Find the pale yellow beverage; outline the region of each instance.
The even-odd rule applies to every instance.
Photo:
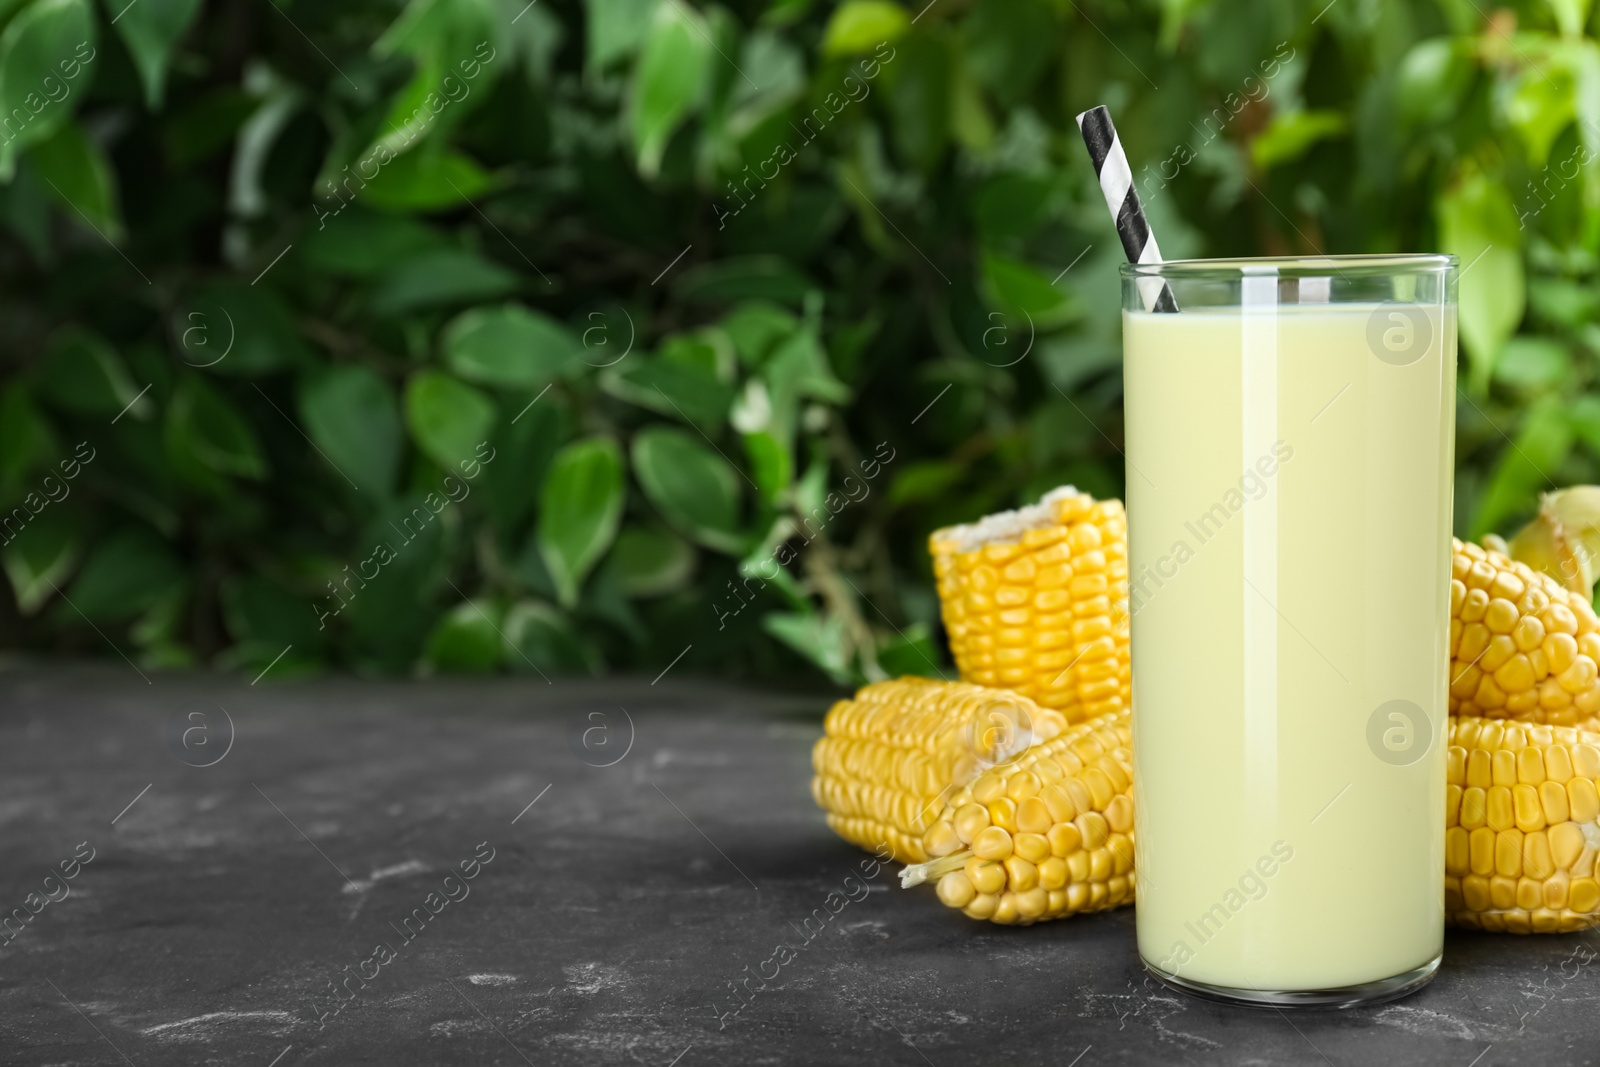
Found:
[[[1443,941],[1446,680],[1456,324],[1453,303],[1292,303],[1295,283],[1245,280],[1244,307],[1187,307],[1178,314],[1124,312],[1139,952],[1162,975],[1203,992],[1236,991],[1245,999],[1352,1003],[1364,996],[1342,992],[1410,974],[1417,985],[1436,967]],[[1326,280],[1300,286],[1326,302]]]

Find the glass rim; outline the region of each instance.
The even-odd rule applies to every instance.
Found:
[[[1236,278],[1252,272],[1248,268],[1268,268],[1279,277],[1323,276],[1331,272],[1343,276],[1350,274],[1414,274],[1445,273],[1458,269],[1460,260],[1456,255],[1439,253],[1383,253],[1379,254],[1349,254],[1318,256],[1245,257],[1168,260],[1152,263],[1123,263],[1118,266],[1122,278],[1214,276]]]

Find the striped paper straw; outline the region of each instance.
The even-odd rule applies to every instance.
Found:
[[[1107,108],[1101,105],[1079,114],[1077,121],[1128,260],[1134,263],[1162,263],[1162,258],[1135,189],[1132,172]],[[1178,312],[1178,307],[1168,285],[1161,278],[1138,278],[1137,283],[1147,310],[1159,312]]]

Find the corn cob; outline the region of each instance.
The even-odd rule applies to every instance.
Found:
[[[936,879],[939,900],[973,918],[1021,925],[1116,907],[1133,900],[1135,883],[1130,712],[1120,711],[1069,726],[1059,737],[1034,746],[1014,762],[989,770],[955,793],[923,838],[923,850],[934,859],[903,870],[902,887]]]
[[[1600,921],[1600,886],[1594,864],[1600,844],[1600,734],[1568,727],[1518,724],[1475,717],[1451,720],[1447,778],[1445,907],[1448,922],[1458,926],[1517,933],[1567,932],[1585,929]]]
[[[933,532],[930,544],[944,624],[963,681],[1012,689],[1047,707],[1060,709],[1071,723],[1129,707],[1128,578],[1125,517],[1120,500],[1099,501],[1068,486],[1048,492],[1037,505]]]
[[[1066,726],[1063,716],[1013,692],[907,677],[866,686],[853,699],[838,701],[826,715],[824,736],[814,745],[812,792],[817,805],[827,812],[827,824],[848,841],[876,850],[886,843],[899,863],[925,861],[921,835],[932,825],[948,796],[988,767],[1016,756],[1035,742],[1057,736]]]
[[[1451,591],[1449,710],[1453,715],[1511,719],[1539,723],[1592,726],[1600,705],[1600,622],[1586,596],[1563,587],[1559,581],[1495,550],[1454,540]]]

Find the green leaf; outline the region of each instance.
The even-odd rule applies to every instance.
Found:
[[[582,347],[577,337],[563,324],[544,314],[513,303],[497,307],[476,307],[460,314],[445,329],[442,342],[445,362],[459,377],[482,384],[512,388],[541,386],[580,367]]]
[[[75,93],[84,90],[91,79],[84,77],[86,66],[96,58],[96,27],[87,0],[36,0],[14,17],[0,33],[0,114],[17,127],[6,126],[7,139],[0,146],[0,179],[10,180],[18,151],[44,140],[70,117],[73,109],[65,103]]]
[[[575,632],[567,618],[548,604],[533,600],[524,600],[514,604],[506,616],[504,627],[505,641],[504,661],[514,672],[526,674],[599,674],[601,665],[593,652]]]
[[[1562,34],[1569,37],[1579,37],[1587,20],[1592,0],[1545,0],[1546,5],[1554,16]]]
[[[966,58],[975,77],[1002,107],[1013,107],[1026,98],[1050,63],[1059,39],[1056,19],[1047,0],[985,0],[973,7],[963,27],[966,44]]]
[[[399,55],[427,58],[443,52],[446,56],[471,55],[472,44],[496,33],[492,6],[479,0],[410,0],[400,14],[373,45],[373,53],[380,57]]]
[[[241,281],[218,281],[203,286],[190,300],[180,304],[171,324],[176,341],[174,355],[188,366],[230,376],[257,377],[313,363],[313,357],[300,337],[289,308],[273,290]]]
[[[440,41],[423,43],[412,78],[392,98],[388,112],[377,126],[381,134],[361,155],[373,165],[387,167],[398,157],[415,148],[424,148],[438,160],[441,152],[436,142],[458,124],[465,113],[459,101],[449,101],[440,91],[444,79],[454,75],[441,52],[466,52],[460,45],[439,47]],[[458,93],[464,89],[469,95],[473,86],[456,77],[452,82]],[[422,0],[432,4],[435,11],[447,12],[449,8],[432,0]]]
[[[843,620],[835,617],[825,617],[809,613],[771,612],[761,617],[762,628],[821,669],[837,684],[848,685],[854,680],[850,668]]]
[[[991,364],[1006,365],[1019,358],[1031,343],[1035,328],[1053,328],[1078,317],[1079,310],[1066,291],[1052,284],[1050,277],[1028,265],[997,255],[985,255],[983,259],[983,285],[988,302],[1005,316],[1025,321],[1006,323],[991,317],[989,323],[1000,330],[985,333],[983,358]]]
[[[321,621],[334,625],[325,615],[348,622],[354,660],[359,665],[391,672],[412,668],[440,612],[434,606],[434,597],[446,587],[446,562],[452,553],[451,523],[444,518],[446,504],[431,506],[424,493],[405,493],[380,508],[338,564],[329,566],[334,583],[318,590],[317,615]]]
[[[896,474],[890,487],[888,500],[893,505],[914,504],[938,500],[949,493],[965,474],[965,468],[959,464],[943,460],[929,460],[911,463]]]
[[[569,608],[576,604],[583,579],[605,554],[616,535],[623,505],[623,471],[621,450],[611,438],[594,437],[569,444],[557,454],[548,473],[542,491],[536,538],[544,561],[554,581],[562,604]]]
[[[420,253],[440,250],[447,239],[429,226],[407,217],[383,214],[360,207],[350,207],[341,212],[336,220],[328,219],[304,239],[301,253],[307,265],[336,274],[362,278],[381,273],[398,262]]]
[[[996,135],[996,120],[991,116],[979,83],[972,74],[967,63],[958,60],[951,65],[950,80],[951,105],[950,130],[958,145],[971,155],[980,158],[988,156],[994,144]]]
[[[798,306],[817,286],[797,265],[777,256],[751,255],[724,259],[697,265],[686,270],[674,288],[685,302],[719,305],[728,302],[748,299],[787,302]]]
[[[1559,399],[1551,397],[1532,406],[1523,419],[1514,442],[1503,449],[1478,504],[1470,535],[1475,539],[1489,532],[1510,533],[1502,528],[1509,519],[1535,511],[1540,492],[1556,487],[1551,480],[1568,456],[1574,440],[1573,427]]]
[[[71,603],[60,603],[53,613],[62,620],[72,623],[82,622],[79,613],[93,622],[123,621],[152,607],[185,583],[185,572],[164,543],[143,528],[127,528],[112,534],[93,548],[73,583],[69,594]]]
[[[912,675],[931,677],[944,677],[938,667],[938,655],[935,643],[927,626],[921,623],[914,623],[905,627],[904,631],[890,638],[877,650],[876,657],[878,664],[889,677]]]
[[[54,196],[69,209],[68,216],[75,224],[86,220],[91,229],[111,242],[121,242],[124,232],[111,167],[98,145],[89,139],[76,122],[62,124],[49,138],[39,142],[30,153],[29,162],[50,187]]]
[[[673,130],[701,104],[708,79],[711,51],[705,17],[683,5],[682,0],[660,0],[656,7],[644,49],[630,86],[628,106],[630,129],[640,172],[650,178],[657,174]]]
[[[519,584],[529,591],[546,600],[554,600],[558,596],[555,582],[541,552],[537,535],[527,537],[511,564],[511,572]]]
[[[413,256],[396,265],[379,279],[371,300],[371,311],[380,317],[427,308],[484,301],[503,297],[516,289],[519,280],[513,272],[467,251],[446,249]]]
[[[38,466],[51,462],[57,450],[55,438],[48,423],[39,412],[29,393],[21,384],[13,383],[0,394],[0,489],[15,483]]]
[[[721,320],[721,325],[730,338],[741,360],[750,367],[759,367],[780,341],[790,336],[799,329],[800,319],[787,309],[767,301],[745,301],[734,308]]]
[[[996,246],[1022,241],[1036,233],[1048,218],[1058,186],[1045,176],[1003,173],[987,180],[979,190],[973,204],[978,229],[987,245]]]
[[[1522,319],[1524,307],[1524,272],[1517,215],[1504,184],[1473,168],[1466,168],[1455,184],[1435,201],[1443,249],[1459,256],[1463,270],[1459,285],[1459,319],[1461,338],[1469,358],[1470,380],[1474,391],[1481,393],[1486,387],[1497,356]]]
[[[479,599],[457,605],[440,619],[427,640],[423,656],[424,664],[433,671],[444,673],[492,673],[499,664],[503,656],[502,637],[497,619],[500,610],[492,601]]]
[[[763,500],[770,504],[776,504],[792,483],[793,467],[789,449],[772,434],[764,430],[744,434],[747,455],[750,459],[753,477]]]
[[[403,445],[403,435],[397,401],[390,387],[367,367],[349,365],[326,368],[307,377],[298,392],[299,412],[308,436],[327,457],[331,464],[349,478],[359,491],[382,499],[393,492]]]
[[[824,510],[827,493],[828,464],[824,460],[814,457],[806,472],[795,485],[794,510],[801,514],[813,514]]]
[[[1250,142],[1251,156],[1257,168],[1264,170],[1299,159],[1317,142],[1341,136],[1347,131],[1350,122],[1342,112],[1330,110],[1275,111],[1267,124]]]
[[[390,211],[437,211],[462,205],[494,188],[494,178],[470,157],[458,152],[431,143],[399,156],[384,164],[376,177],[361,189],[361,200],[379,209]]]
[[[602,387],[613,396],[714,433],[726,420],[734,395],[733,388],[711,373],[695,365],[658,356],[641,355],[627,360],[616,367],[607,369],[600,377]]]
[[[737,428],[747,433],[765,430],[786,448],[790,447],[798,424],[800,405],[804,399],[813,399],[834,404],[846,403],[851,394],[833,375],[819,340],[812,329],[806,327],[780,343],[762,371],[759,380],[752,382],[734,409],[733,418]]]
[[[128,418],[147,418],[154,406],[146,393],[135,385],[119,356],[104,339],[88,330],[69,326],[53,338],[39,376],[39,389],[43,398],[58,409],[82,415],[117,417],[126,410]]]
[[[1397,76],[1395,92],[1397,112],[1404,120],[1415,123],[1434,123],[1442,121],[1457,113],[1461,98],[1471,83],[1475,71],[1467,44],[1447,37],[1438,37],[1418,42],[1402,59]]]
[[[537,502],[550,463],[569,431],[567,413],[557,397],[548,395],[535,401],[535,397],[507,396],[503,402],[501,417],[492,440],[492,462],[488,463],[485,478],[489,514],[507,544],[520,542],[526,520]]]
[[[541,87],[550,84],[554,63],[569,35],[562,21],[567,12],[557,14],[544,5],[530,5],[522,0],[495,0],[498,7],[498,39],[508,51],[507,66],[520,60],[528,80]]]
[[[629,526],[619,533],[612,556],[620,572],[624,591],[631,597],[648,597],[661,595],[687,586],[695,566],[695,551],[688,543],[668,532],[648,527]]]
[[[740,477],[732,466],[720,455],[684,430],[654,425],[638,432],[633,439],[632,452],[635,474],[647,497],[676,529],[704,546],[732,554],[741,553],[744,539],[739,534]]]
[[[297,653],[313,655],[326,645],[329,629],[319,625],[317,613],[310,600],[296,595],[276,581],[259,574],[230,576],[220,588],[220,601],[228,631],[236,640],[248,643],[261,651],[252,653],[252,658],[264,655],[261,667],[291,644]]]
[[[221,485],[213,476],[238,477],[257,480],[265,478],[268,472],[265,460],[253,430],[231,401],[197,374],[188,374],[181,380],[168,407],[165,435],[168,456],[179,473],[202,487],[220,491]]]
[[[3,564],[22,616],[31,616],[63,585],[81,553],[82,532],[75,514],[51,505],[19,530],[13,525],[6,525],[0,537],[4,539]]]
[[[1533,167],[1543,167],[1548,160],[1551,146],[1557,136],[1570,125],[1575,116],[1575,89],[1573,73],[1563,65],[1545,65],[1542,71],[1524,69],[1508,79],[1509,84],[1502,89],[1502,104],[1506,120],[1521,137]]]
[[[139,73],[147,105],[152,112],[158,110],[162,103],[168,66],[173,48],[192,23],[201,6],[201,0],[111,0],[110,6],[122,7],[113,24],[127,46]]]
[[[1547,338],[1520,336],[1511,338],[1501,351],[1495,366],[1494,377],[1497,382],[1527,393],[1544,392],[1559,387],[1571,372],[1572,358],[1567,346]]]
[[[885,102],[893,119],[890,129],[898,152],[913,167],[929,175],[946,153],[951,131],[954,43],[944,37],[924,33],[907,35],[898,43],[893,61],[885,63],[880,80],[885,92]],[[875,207],[860,208],[862,215],[876,216]],[[869,185],[862,190],[876,202],[876,191]],[[921,264],[921,257],[909,250],[908,255]],[[901,222],[902,231],[909,228]]]
[[[855,55],[872,51],[880,45],[897,39],[910,29],[912,19],[903,8],[886,0],[848,0],[832,12],[823,34],[822,54],[830,56]]]
[[[258,108],[260,102],[237,86],[223,85],[208,90],[185,102],[167,120],[163,140],[166,157],[174,168],[184,170],[232,145],[242,126]]]
[[[1564,278],[1530,278],[1528,282],[1528,299],[1531,311],[1535,317],[1568,329],[1578,329],[1600,317],[1600,295],[1592,286]]]
[[[604,624],[627,637],[637,647],[647,646],[651,640],[651,634],[640,619],[634,603],[626,592],[613,548],[612,552],[596,569],[591,579],[585,584],[580,601],[574,613],[584,619]]]
[[[178,636],[185,620],[187,590],[180,585],[166,591],[150,608],[134,619],[127,629],[128,635],[142,653],[141,658],[151,665],[160,668],[191,668],[196,665],[194,655],[178,643]],[[58,608],[57,615],[63,614]]]
[[[1600,456],[1600,397],[1586,394],[1573,399],[1569,412],[1570,423],[1577,438],[1592,455]]]
[[[586,62],[591,74],[600,72],[617,60],[636,52],[649,33],[652,11],[658,0],[585,0],[586,26]]]
[[[774,519],[769,527],[738,565],[738,575],[747,580],[753,578],[772,585],[793,610],[810,611],[812,606],[809,593],[801,587],[789,569],[779,562],[779,547],[802,532],[796,522],[785,514]],[[718,590],[716,596],[721,599],[722,591]],[[750,589],[747,581],[745,588]]]
[[[424,454],[446,470],[455,470],[459,462],[476,457],[478,447],[488,443],[495,424],[496,412],[493,403],[479,391],[441,372],[425,371],[413,377],[407,385],[405,399],[406,419],[413,439]]]
[[[53,195],[32,167],[23,167],[18,169],[8,185],[0,181],[0,220],[25,246],[38,263],[49,263],[55,255],[55,230],[49,199]]]

